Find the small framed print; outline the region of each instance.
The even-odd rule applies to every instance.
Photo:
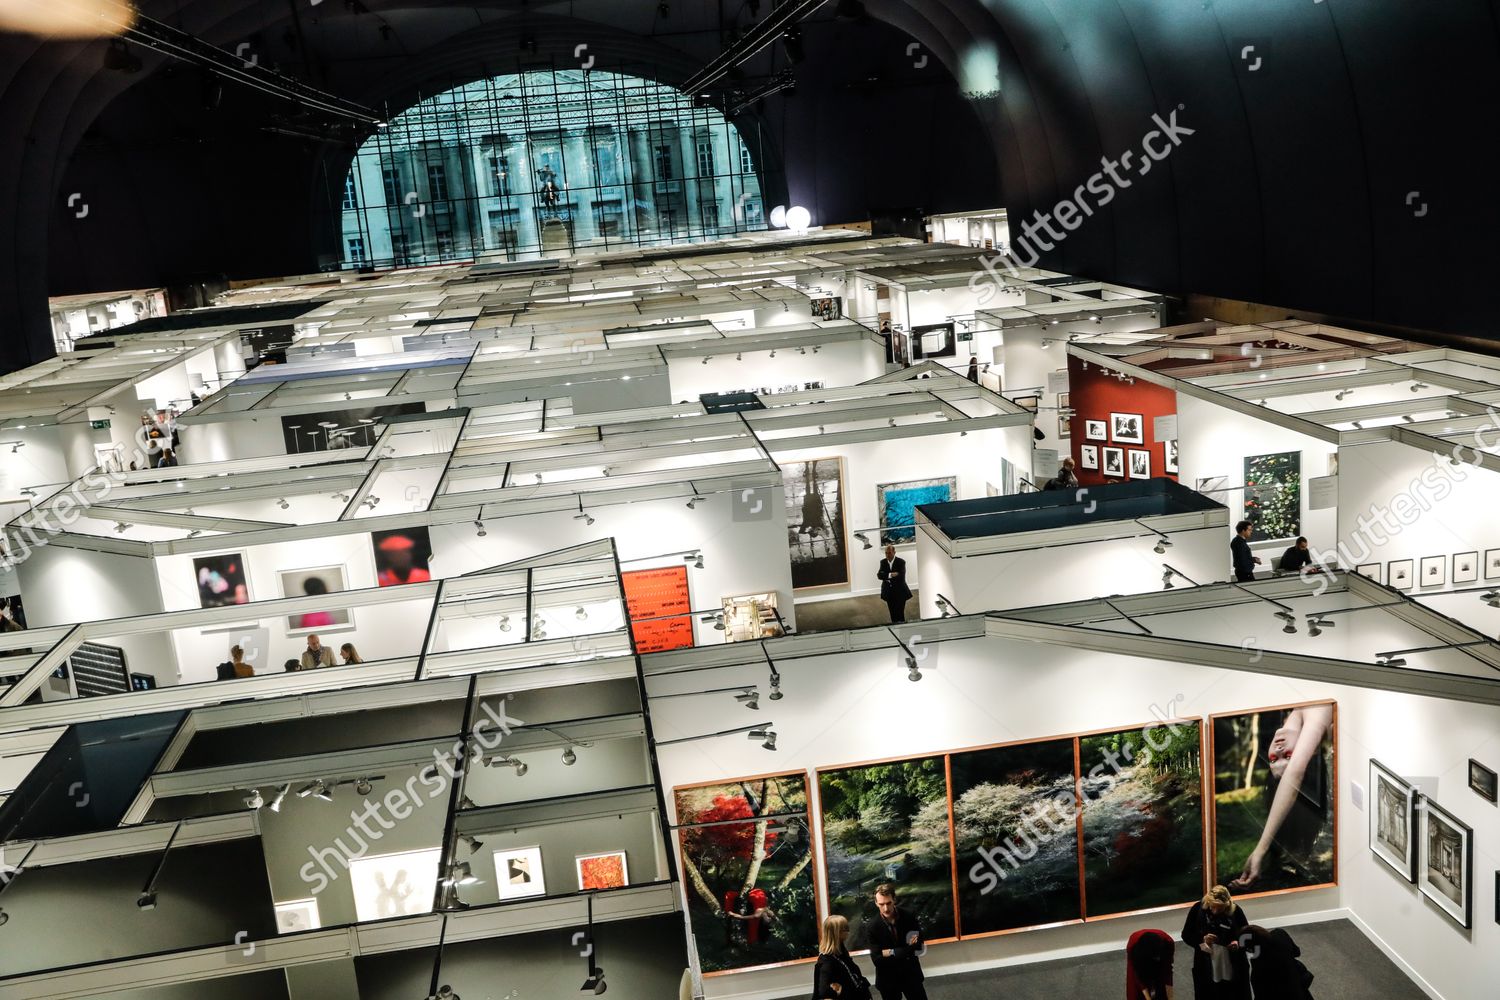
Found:
[[[1460,926],[1467,928],[1471,925],[1473,861],[1472,829],[1425,795],[1421,800],[1418,873],[1418,889]]]
[[[1129,471],[1129,479],[1151,479],[1150,451],[1132,449],[1128,451]]]
[[[1164,442],[1164,472],[1174,475],[1179,474],[1178,451],[1179,442],[1174,439]]]
[[[1414,576],[1414,562],[1410,559],[1394,560],[1388,563],[1386,584],[1394,589],[1402,591],[1411,591],[1415,585]]]
[[[1110,418],[1112,441],[1117,444],[1129,444],[1144,445],[1144,421],[1142,415],[1126,413],[1111,413]]]
[[[1485,552],[1484,567],[1484,576],[1486,580],[1500,580],[1500,549],[1490,549]]]
[[[1106,420],[1084,420],[1085,434],[1085,439],[1092,441],[1108,441]],[[1500,550],[1496,550],[1497,554],[1500,554]]]
[[[278,934],[285,934],[321,928],[319,908],[316,897],[275,903],[274,908]]]
[[[1370,762],[1370,780],[1369,841],[1371,852],[1409,882],[1416,882],[1416,818],[1418,794],[1414,786],[1373,758]]]
[[[1458,553],[1453,556],[1452,571],[1452,583],[1456,585],[1476,582],[1478,578],[1478,551]]]
[[[1420,575],[1418,579],[1418,585],[1422,587],[1440,586],[1446,584],[1446,569],[1447,557],[1442,555],[1423,557],[1420,563]]]
[[[1471,758],[1468,763],[1469,767],[1469,787],[1492,804],[1497,802],[1497,791],[1500,791],[1500,782],[1497,782],[1497,773],[1476,760]]]
[[[1067,438],[1071,437],[1071,419],[1066,412],[1069,407],[1069,393],[1060,393],[1057,398],[1059,411],[1058,422],[1058,438]]]
[[[539,846],[517,849],[504,849],[495,851],[495,864],[497,876],[496,887],[500,901],[546,895],[541,855]]]
[[[1104,447],[1102,451],[1103,455],[1103,465],[1102,472],[1105,477],[1125,478],[1125,465],[1124,452],[1123,448]]]
[[[1382,571],[1384,566],[1380,563],[1369,563],[1357,565],[1355,572],[1377,583],[1384,583]]]
[[[1099,470],[1099,449],[1097,445],[1083,445],[1080,449],[1080,464],[1083,469],[1090,470]]]
[[[604,890],[628,886],[628,871],[625,851],[613,851],[600,854],[579,856],[575,859],[580,891]]]
[[[1017,405],[1026,410],[1033,413],[1037,413],[1040,402],[1040,397],[1035,395],[1017,396],[1013,400]]]

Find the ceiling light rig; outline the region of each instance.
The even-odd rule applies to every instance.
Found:
[[[694,742],[734,735],[745,734],[749,740],[762,740],[763,749],[775,751],[778,734],[773,730],[774,722],[767,722],[762,724],[735,728],[691,736],[657,741],[658,747]]]

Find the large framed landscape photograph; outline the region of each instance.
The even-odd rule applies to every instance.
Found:
[[[851,926],[850,951],[868,948],[868,930],[879,917],[872,898],[875,887],[885,882],[896,886],[901,907],[916,916],[928,942],[955,937],[954,886],[949,831],[948,790],[944,755],[934,755],[917,759],[850,766],[818,772],[828,893],[828,912],[845,915]]]
[[[817,956],[819,915],[806,775],[797,771],[673,789],[689,917],[702,970],[707,975],[813,959]]]
[[[1213,716],[1212,721],[1212,789],[1213,884],[1223,884],[1237,896],[1336,885],[1337,774],[1336,759],[1336,705],[1330,701]]]

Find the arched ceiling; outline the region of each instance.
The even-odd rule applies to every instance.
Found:
[[[832,1],[806,26],[808,57],[797,69],[798,96],[767,101],[762,119],[781,145],[790,196],[830,223],[902,206],[932,210],[1005,204],[1015,227],[1080,192],[1088,212],[1040,255],[1046,267],[1175,292],[1198,292],[1389,323],[1489,336],[1488,280],[1498,260],[1492,233],[1500,211],[1487,189],[1500,77],[1500,0],[1446,0],[1434,6],[1343,0],[864,0],[873,25],[834,19]],[[130,76],[101,68],[104,45],[0,34],[0,203],[10,225],[0,248],[0,319],[15,367],[49,354],[43,296],[135,272],[113,269],[103,254],[129,255],[133,240],[154,248],[159,283],[186,273],[169,249],[180,244],[202,267],[254,274],[312,266],[308,216],[331,150],[263,131],[273,106],[227,87],[215,106],[200,72],[142,54],[147,71]],[[669,0],[665,18],[656,0],[500,1],[454,5],[433,0],[142,0],[143,12],[232,51],[238,46],[317,86],[373,106],[395,107],[484,74],[514,71],[524,38],[535,45],[524,59],[568,61],[583,43],[598,61],[651,64],[667,82],[685,77],[718,52],[725,29],[752,20],[747,0]],[[1102,158],[1139,150],[1157,114],[1193,131],[1128,186],[1099,181]],[[87,184],[101,193],[89,221],[65,205],[68,194]],[[123,132],[143,147],[110,169]],[[1114,193],[1108,204],[1087,190],[1091,180]],[[769,71],[769,54],[744,68],[749,75]]]

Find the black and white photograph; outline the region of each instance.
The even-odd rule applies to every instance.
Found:
[[[1086,419],[1084,423],[1086,440],[1103,442],[1108,440],[1107,422],[1103,420]]]
[[[1473,859],[1472,829],[1430,798],[1422,797],[1419,811],[1421,822],[1419,845],[1418,885],[1422,893],[1458,924],[1467,928],[1471,924]]]
[[[1164,456],[1163,469],[1165,473],[1175,475],[1179,473],[1179,463],[1178,459],[1179,449],[1178,441],[1174,439],[1164,442]]]
[[[1057,398],[1058,404],[1058,438],[1067,438],[1071,437],[1071,418],[1068,414],[1070,393],[1059,393]]]
[[[1142,480],[1151,479],[1150,456],[1149,451],[1131,448],[1128,452],[1129,466],[1129,478]]]
[[[1125,465],[1124,450],[1120,448],[1106,447],[1103,450],[1103,466],[1102,471],[1104,476],[1125,478]]]
[[[281,422],[287,454],[373,447],[383,428],[383,420],[389,416],[426,412],[423,403],[403,403],[369,407],[357,407],[283,416]]]
[[[1484,576],[1486,580],[1500,580],[1500,549],[1490,549],[1485,551],[1484,572]]]
[[[1497,772],[1471,757],[1468,762],[1468,781],[1469,787],[1483,798],[1492,803],[1497,803]]]
[[[1416,843],[1413,837],[1418,796],[1415,787],[1375,759],[1370,760],[1369,800],[1370,848],[1377,857],[1408,882],[1415,882]]]
[[[1087,470],[1099,470],[1099,448],[1095,445],[1083,445],[1080,449],[1080,467]]]
[[[1415,563],[1410,559],[1389,561],[1387,569],[1386,585],[1396,590],[1409,591],[1415,587]]]
[[[1420,575],[1417,582],[1419,587],[1430,587],[1441,586],[1447,584],[1446,572],[1447,557],[1442,555],[1422,557],[1420,564]]]
[[[1473,583],[1478,580],[1479,555],[1477,551],[1457,553],[1453,557],[1451,582],[1455,585]]]
[[[1145,443],[1144,434],[1144,421],[1142,415],[1127,413],[1111,413],[1110,417],[1112,442],[1118,444],[1132,444],[1141,445]]]
[[[1384,583],[1383,571],[1384,567],[1382,563],[1367,563],[1356,566],[1355,572],[1378,584]]]
[[[843,459],[837,456],[788,463],[783,469],[788,539],[791,561],[793,589],[839,586],[850,582],[846,552],[843,495]]]
[[[947,323],[914,326],[912,330],[912,361],[934,358],[956,356],[955,324]]]

